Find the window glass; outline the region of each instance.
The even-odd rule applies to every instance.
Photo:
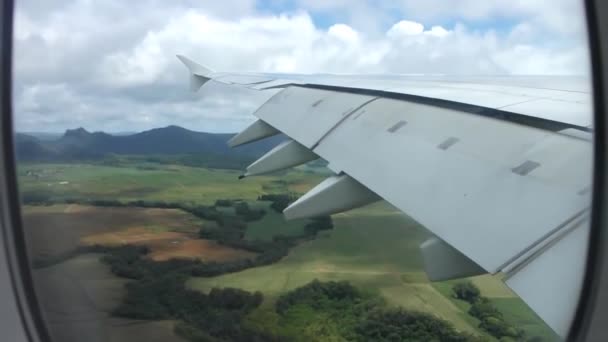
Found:
[[[588,50],[583,7],[579,1],[303,1],[73,1],[18,1],[15,13],[14,100],[15,142],[24,227],[34,280],[45,321],[54,341],[335,341],[420,340],[467,341],[498,340],[555,341],[567,335],[582,283],[589,229],[593,129]]]

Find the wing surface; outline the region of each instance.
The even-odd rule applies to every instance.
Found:
[[[287,219],[336,213],[384,199],[419,222],[436,236],[420,246],[430,280],[443,280],[487,273],[502,273],[507,284],[560,335],[565,336],[573,316],[582,284],[587,244],[592,161],[591,120],[591,102],[588,82],[580,77],[499,77],[288,75],[244,73],[216,73],[180,56],[191,72],[191,83],[195,90],[209,80],[262,91],[271,90],[275,93],[254,114],[259,120],[233,138],[229,144],[236,146],[282,132],[290,139],[269,152],[249,167],[244,175],[261,174],[295,166],[317,158],[325,158],[334,174],[284,210]]]

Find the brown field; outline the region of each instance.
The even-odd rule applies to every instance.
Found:
[[[110,313],[120,302],[125,290],[124,286],[127,280],[116,277],[109,270],[107,266],[99,262],[100,254],[85,254],[46,268],[34,270],[33,275],[35,282],[37,294],[50,335],[54,341],[73,342],[121,342],[136,341],[159,342],[187,342],[173,333],[173,321],[144,321],[112,317]]]
[[[157,249],[152,246],[152,251],[149,257],[157,261],[167,260],[173,258],[197,258],[203,261],[214,261],[218,262],[238,260],[247,258],[250,259],[255,257],[257,253],[237,249],[217,244],[215,241],[199,239],[195,240],[182,240],[176,244]]]
[[[98,207],[75,205],[55,205],[41,207],[25,206],[23,211],[24,229],[28,239],[28,249],[33,260],[43,260],[68,254],[79,246],[96,244],[103,245],[139,244],[148,246],[151,250],[149,257],[155,260],[166,260],[172,258],[198,258],[205,261],[223,261],[254,257],[254,253],[219,245],[212,241],[197,239],[196,232],[205,222],[183,211],[172,209],[126,208]]]
[[[83,237],[82,242],[87,245],[106,245],[137,244],[149,246],[150,250],[148,257],[157,261],[162,261],[174,258],[195,258],[204,261],[214,261],[218,262],[235,260],[247,258],[253,258],[256,254],[254,253],[225,246],[218,244],[214,241],[197,238],[196,234],[177,232],[151,232],[141,228],[130,228],[123,231],[115,232],[110,232]]]

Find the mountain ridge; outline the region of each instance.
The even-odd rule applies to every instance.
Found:
[[[90,132],[81,127],[66,130],[63,135],[54,140],[41,140],[34,136],[17,132],[15,136],[15,148],[18,161],[71,161],[87,159],[100,159],[110,155],[187,155],[212,156],[217,159],[221,158],[253,161],[285,139],[282,135],[272,137],[240,147],[232,149],[227,144],[228,140],[236,134],[226,133],[209,133],[190,130],[180,126],[170,125],[132,134],[124,135],[114,135],[100,131],[96,132]]]

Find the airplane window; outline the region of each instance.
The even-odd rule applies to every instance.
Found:
[[[137,1],[18,1],[14,14],[14,140],[24,233],[38,302],[52,341],[560,341],[568,336],[583,283],[590,227],[594,122],[585,14],[581,1],[370,1]]]

